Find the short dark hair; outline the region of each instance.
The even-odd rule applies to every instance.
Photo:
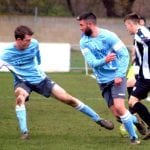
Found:
[[[145,23],[146,25],[146,18],[144,16],[140,16],[140,20],[143,20]]]
[[[81,14],[77,17],[78,22],[79,21],[84,20],[91,20],[95,25],[96,23],[96,15],[94,13],[90,12],[85,12]]]
[[[134,13],[129,13],[131,14],[126,15],[124,19],[124,23],[126,20],[131,20],[136,23],[139,23],[140,19],[140,16],[138,14]]]
[[[22,25],[21,25],[17,27],[16,28],[14,32],[15,39],[21,38],[19,39],[23,40],[25,37],[25,35],[33,35],[34,33],[29,27]]]

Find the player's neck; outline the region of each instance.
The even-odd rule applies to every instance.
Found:
[[[98,36],[100,32],[100,28],[96,27],[93,29],[92,37],[97,37]]]
[[[136,34],[141,27],[141,25],[137,25],[136,27],[135,25],[135,32]]]
[[[21,46],[16,42],[14,45],[17,50],[23,50]]]
[[[14,45],[16,49],[20,49],[19,45],[16,43]]]

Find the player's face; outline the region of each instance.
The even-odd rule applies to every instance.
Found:
[[[128,32],[132,35],[135,34],[135,24],[130,20],[126,20],[125,23],[126,28]]]
[[[143,26],[145,26],[145,21],[142,19],[141,18],[139,24]]]
[[[92,31],[90,27],[92,25],[90,23],[84,20],[80,20],[82,21],[79,21],[80,29],[85,35],[90,36],[92,35]]]
[[[28,47],[30,44],[32,36],[29,35],[25,35],[25,38],[22,40],[19,38],[16,40],[18,49],[20,50],[24,50],[24,49],[28,48]]]

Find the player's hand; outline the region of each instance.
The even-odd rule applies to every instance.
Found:
[[[115,78],[114,83],[117,87],[118,86],[122,83],[122,78]]]
[[[105,60],[107,63],[112,61],[116,58],[116,54],[115,53],[111,53],[106,56]]]

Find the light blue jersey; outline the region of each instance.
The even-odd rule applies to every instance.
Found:
[[[39,65],[41,62],[39,48],[39,44],[37,40],[33,39],[32,39],[30,44],[28,48],[24,50],[19,50],[15,47],[15,43],[12,43],[7,47],[0,53],[1,66],[5,66],[13,73],[15,80],[19,80],[31,83],[31,84],[35,84],[41,82],[44,78],[45,80],[46,74],[40,69]]]
[[[113,80],[117,77],[125,77],[129,62],[129,54],[127,49],[121,40],[120,40],[116,34],[105,29],[100,28],[100,31],[98,36],[96,37],[90,37],[83,34],[80,41],[80,48],[83,55],[85,59],[91,68],[92,68],[95,75],[98,83],[105,83],[109,82]],[[115,60],[108,63],[106,63],[105,58],[109,53],[113,53],[112,52],[116,54],[116,58]]]

